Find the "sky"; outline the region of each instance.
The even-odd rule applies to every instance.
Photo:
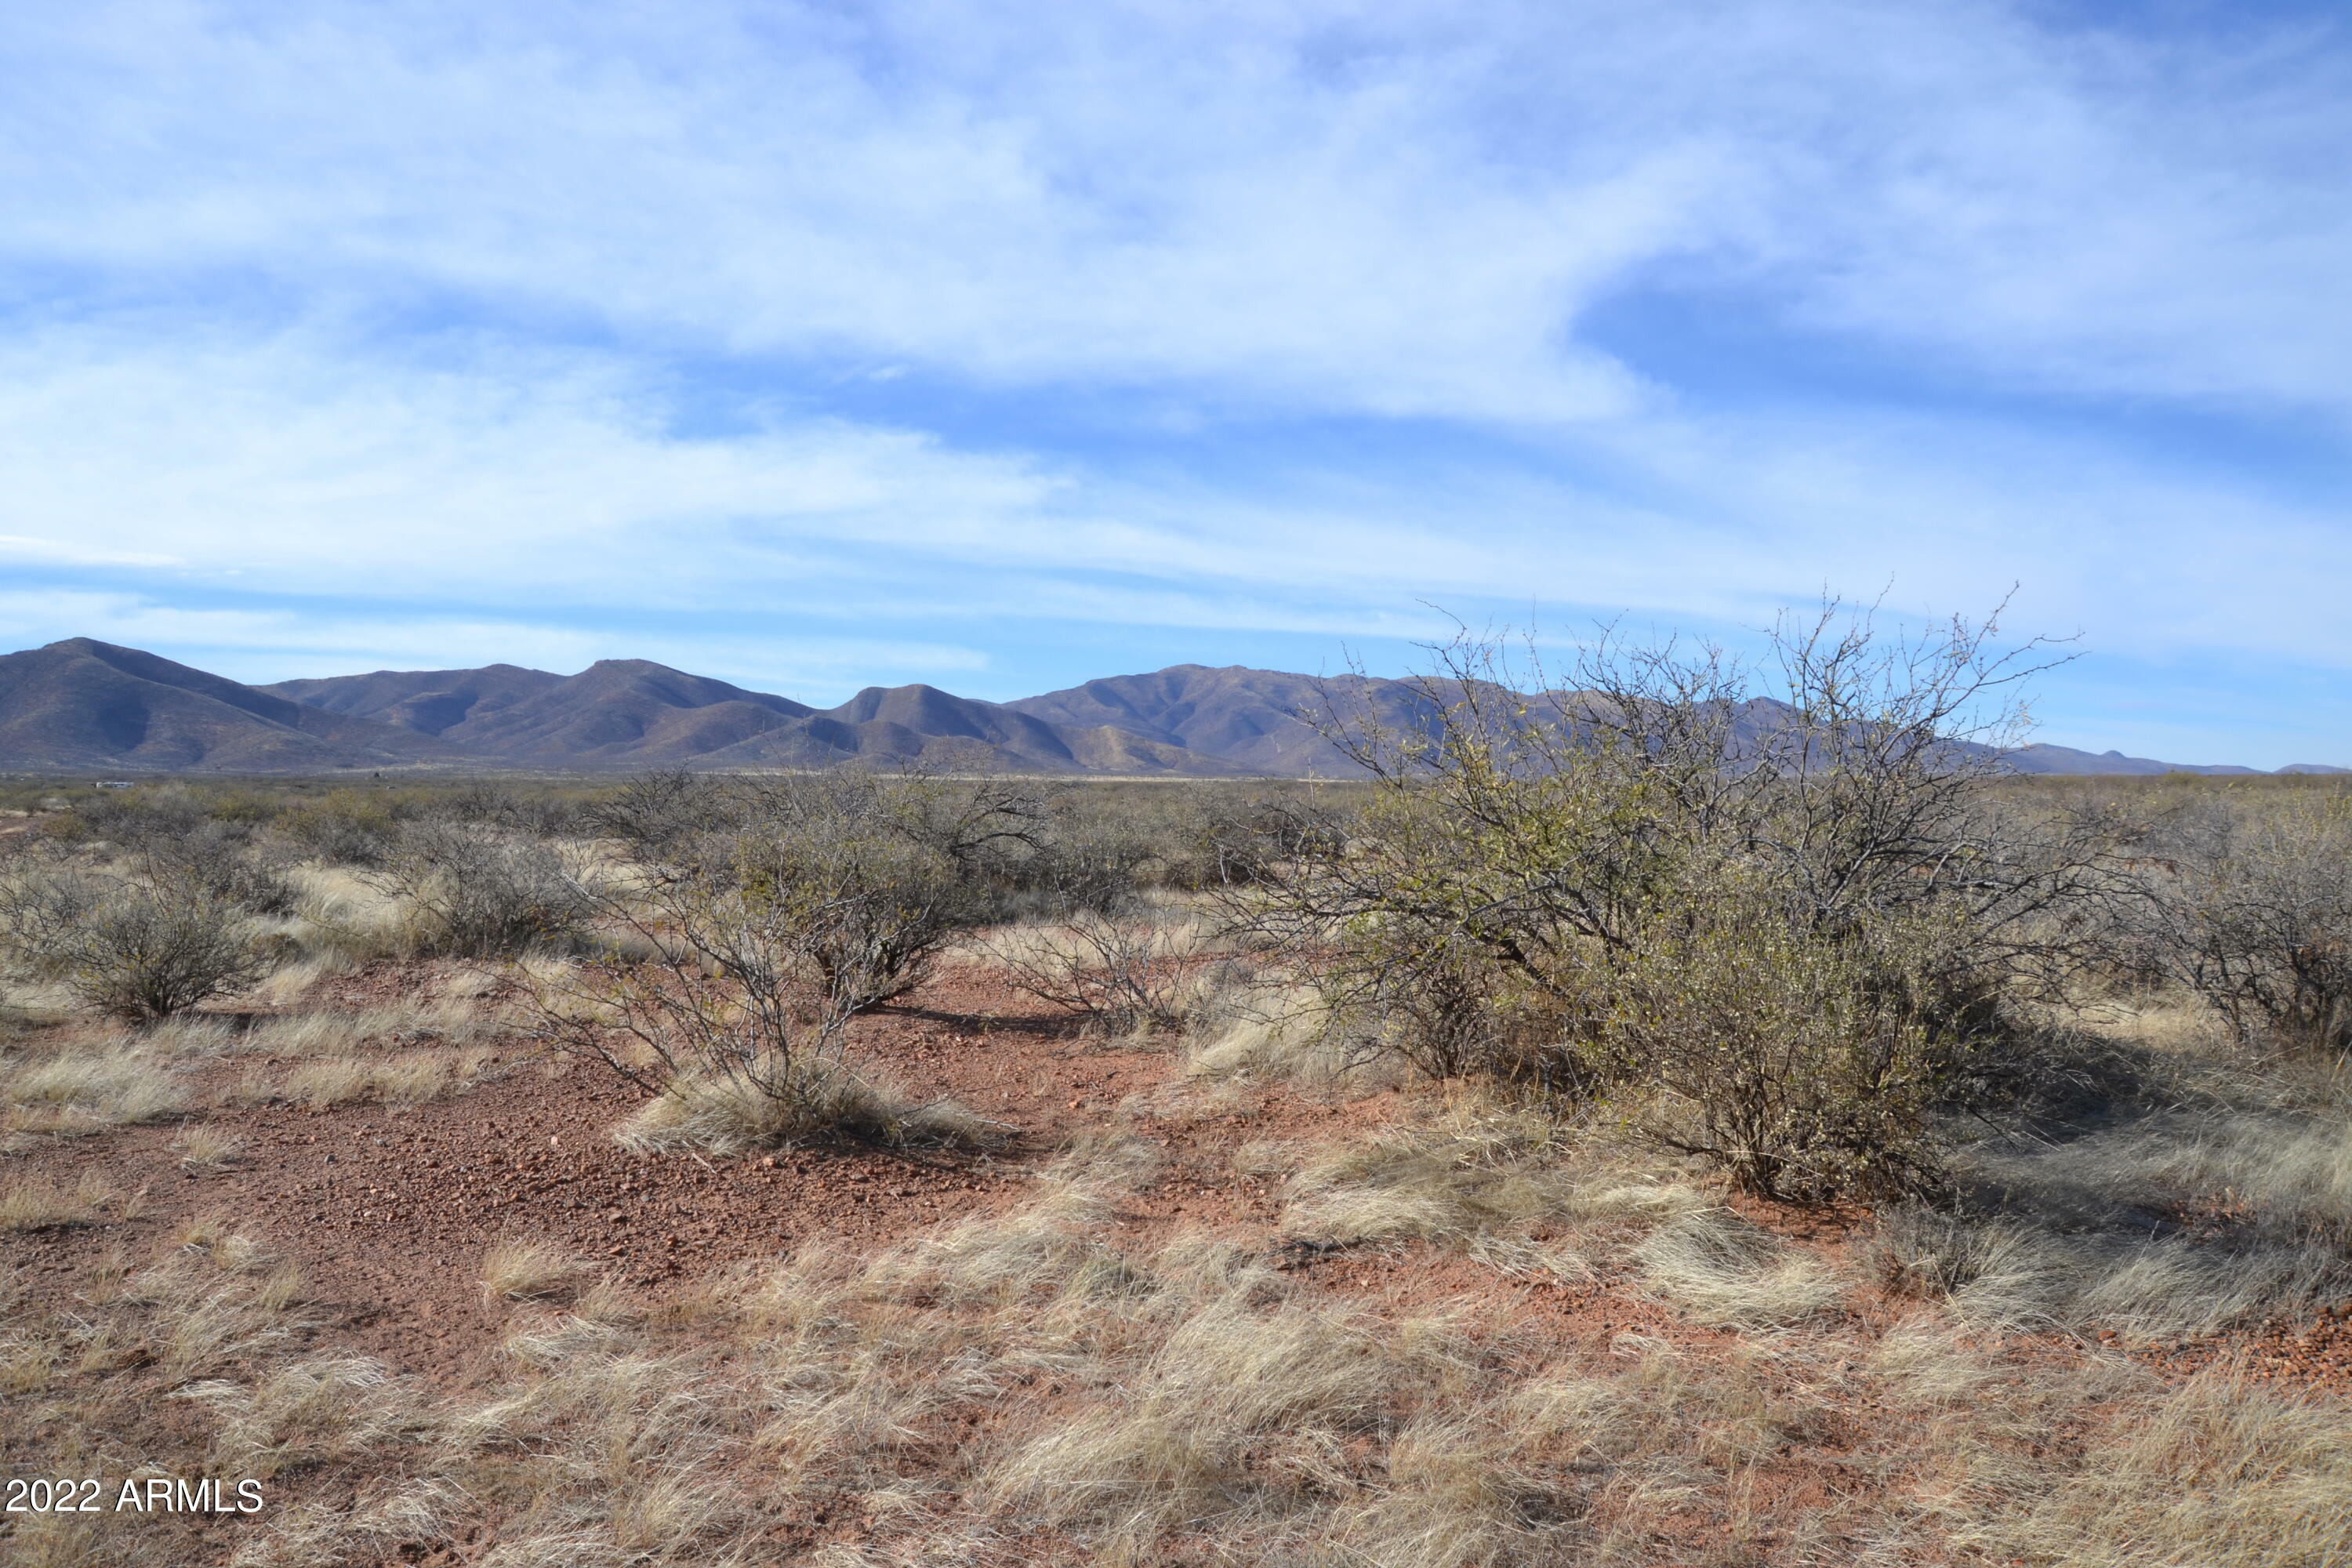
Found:
[[[506,661],[569,672],[600,658],[643,657],[818,703],[908,680],[998,700],[1179,662],[1405,673],[1456,620],[1570,644],[1604,621],[1748,645],[1778,609],[1840,594],[1903,616],[2002,614],[2004,633],[2074,638],[2033,699],[2042,740],[2192,763],[2352,762],[2352,18],[2338,5],[1859,3],[1045,4],[79,1],[0,17],[0,643],[97,636],[247,680]]]

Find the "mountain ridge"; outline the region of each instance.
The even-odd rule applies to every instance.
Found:
[[[1004,703],[959,696],[927,684],[867,688],[829,710],[639,659],[604,659],[571,677],[504,663],[468,669],[373,672],[247,686],[145,652],[81,637],[0,657],[0,769],[289,773],[470,765],[576,772],[682,765],[704,768],[819,768],[859,762],[1073,775],[1347,778],[1355,769],[1302,715],[1331,706],[1401,731],[1425,729],[1439,705],[1420,683],[1350,673],[1329,679],[1238,666],[1175,665],[1157,671],[1108,677]],[[2181,764],[2038,743],[2006,755],[2019,773],[2075,774],[2261,773],[2231,764]],[[2327,764],[2294,763],[2280,773],[2344,773]]]

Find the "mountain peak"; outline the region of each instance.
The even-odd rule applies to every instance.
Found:
[[[500,662],[471,669],[375,672],[249,687],[146,652],[81,637],[0,658],[0,766],[293,773],[360,766],[485,763],[571,769],[689,765],[723,768],[824,767],[848,761],[1044,773],[1335,777],[1353,773],[1316,724],[1327,701],[1397,731],[1430,723],[1432,697],[1419,683],[1349,674],[1330,679],[1235,665],[1179,664],[1000,704],[961,697],[926,683],[868,687],[830,710],[638,658],[601,659],[571,677]],[[2007,754],[2008,764],[2023,773],[2162,773],[2177,764],[2037,744]],[[2243,774],[2256,770],[2209,764],[2186,771]],[[2294,764],[2284,773],[2341,773],[2326,764]]]

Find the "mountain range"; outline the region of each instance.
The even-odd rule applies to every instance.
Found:
[[[922,684],[869,689],[828,710],[640,660],[604,660],[572,677],[502,664],[463,670],[390,671],[247,686],[145,652],[79,637],[0,657],[0,771],[307,773],[352,769],[492,767],[567,772],[686,765],[700,768],[813,768],[853,761],[1039,773],[1186,776],[1346,777],[1354,770],[1303,717],[1335,704],[1399,728],[1421,728],[1433,714],[1431,698],[1411,682],[1350,675],[1327,680],[1286,672],[1190,665],[1102,679],[1003,704],[961,697]],[[2011,766],[2032,773],[2253,773],[2254,768],[2174,763],[2036,744],[2009,753]],[[2281,772],[2340,772],[2315,763]]]

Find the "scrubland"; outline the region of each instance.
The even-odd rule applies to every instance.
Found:
[[[4,865],[11,973],[0,1052],[0,1445],[10,1478],[103,1477],[107,1511],[0,1513],[0,1553],[23,1563],[1580,1563],[2330,1564],[2352,1560],[2352,803],[2326,781],[2007,781],[1960,755],[1981,647],[1893,666],[1811,642],[1830,668],[1800,745],[1736,731],[1720,667],[1623,661],[1576,681],[1609,705],[1495,714],[1461,685],[1433,740],[1339,724],[1366,774],[1349,789],[821,776],[421,790],[156,784],[29,808]],[[257,1479],[268,1503],[250,1515],[111,1510],[123,1479]]]

